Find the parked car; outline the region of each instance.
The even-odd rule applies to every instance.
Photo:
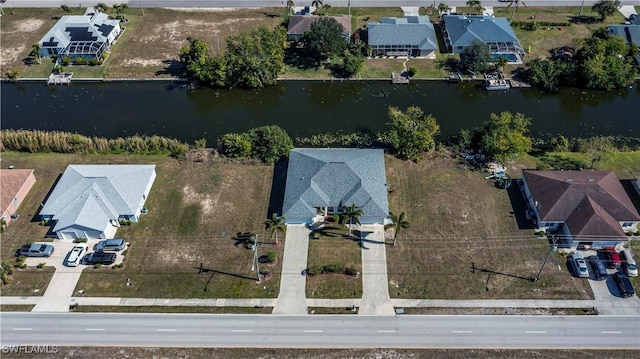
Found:
[[[607,279],[608,275],[608,273],[604,264],[600,258],[595,255],[587,257],[587,261],[591,267],[591,272],[593,273],[595,281],[596,280],[603,280]]]
[[[72,249],[69,253],[69,254],[67,258],[67,266],[75,267],[76,266],[81,263],[82,260],[87,251],[88,247],[86,243],[77,243]]]
[[[96,251],[90,255],[86,261],[87,264],[93,265],[98,264],[109,265],[114,263],[116,259],[116,253],[100,251]]]
[[[620,293],[622,297],[630,297],[634,295],[634,289],[632,284],[629,278],[619,273],[615,273],[617,274],[612,277],[614,277],[614,281],[619,290]]]
[[[607,259],[607,264],[609,268],[619,268],[621,265],[621,260],[619,254],[618,254],[613,246],[608,246],[604,248],[604,249]]]
[[[578,277],[584,278],[588,278],[589,277],[589,273],[588,268],[583,256],[579,253],[576,252],[571,255],[571,262],[574,274]]]
[[[624,265],[625,270],[628,276],[638,276],[638,271],[636,263],[632,256],[630,251],[626,249],[622,249],[619,253],[619,254]]]
[[[97,251],[120,251],[126,248],[127,242],[123,239],[106,239],[108,240],[104,240],[97,243],[95,249]]]
[[[26,244],[21,247],[16,253],[17,256],[36,257],[49,257],[54,253],[54,248],[52,245],[44,244],[39,244]]]

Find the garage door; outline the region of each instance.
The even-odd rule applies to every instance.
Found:
[[[64,239],[76,239],[76,233],[74,232],[61,232],[61,238]]]

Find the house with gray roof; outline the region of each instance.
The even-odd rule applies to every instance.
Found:
[[[367,43],[371,47],[373,56],[407,56],[427,58],[435,58],[437,47],[437,40],[434,27],[428,16],[407,16],[402,18],[386,17],[382,18],[379,22],[371,22],[367,23]]]
[[[534,221],[538,230],[555,233],[559,238],[559,245],[574,248],[581,244],[597,248],[617,245],[628,240],[627,233],[632,233],[640,229],[640,216],[614,172],[610,171],[523,171],[523,192],[529,204],[529,215]]]
[[[609,32],[613,35],[619,36],[623,38],[626,44],[635,46],[640,48],[640,16],[636,16],[636,19],[638,19],[638,24],[611,25],[608,26]],[[640,53],[635,58],[637,66],[640,66]]]
[[[286,224],[314,223],[314,218],[342,213],[344,207],[354,204],[364,212],[359,221],[364,224],[383,223],[389,212],[388,205],[386,176],[383,150],[379,149],[293,149],[290,153],[282,215],[286,218]]]
[[[521,63],[525,52],[506,18],[496,18],[492,16],[472,15],[443,15],[443,36],[450,53],[459,54],[463,54],[465,49],[475,42],[478,41],[485,43],[488,47],[493,58],[506,57],[511,64],[517,64]]]
[[[127,220],[137,222],[141,213],[156,176],[155,165],[69,165],[53,189],[39,213],[42,220],[53,221],[52,231],[58,239],[91,238],[113,238],[119,225],[119,220]]]
[[[67,57],[73,61],[78,58],[103,60],[110,47],[116,40],[121,33],[120,20],[109,19],[108,15],[97,11],[89,7],[84,15],[72,15],[62,16],[58,21],[45,35],[38,43],[41,47],[40,54],[45,57],[56,56],[60,58]]]
[[[306,14],[304,15],[290,15],[287,30],[287,36],[288,40],[293,41],[293,40],[298,41],[301,39],[305,32],[310,30],[312,24],[319,20],[322,16]],[[346,41],[350,41],[351,35],[351,15],[342,15],[340,16],[328,16],[338,22],[341,26],[343,30],[342,33]]]

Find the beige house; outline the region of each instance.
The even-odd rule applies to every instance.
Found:
[[[20,205],[36,181],[33,169],[0,169],[0,209],[3,211],[1,217],[4,218],[7,224],[12,220],[12,214],[14,217]]]

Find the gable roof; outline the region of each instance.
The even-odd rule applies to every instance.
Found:
[[[605,236],[624,235],[619,222],[624,221],[640,221],[640,216],[613,171],[523,171],[523,176],[533,199],[537,204],[538,212],[541,221],[565,222],[573,235],[592,235]]]
[[[459,46],[467,47],[477,40],[487,43],[497,42],[512,43],[520,43],[506,18],[496,18],[492,16],[470,15],[442,15],[448,36],[454,49]]]
[[[155,165],[69,165],[56,185],[40,212],[40,216],[51,216],[57,221],[54,231],[73,225],[78,225],[98,230],[102,230],[110,220],[117,220],[120,215],[136,215],[140,204],[148,188],[155,178]]]
[[[287,30],[287,34],[292,35],[301,35],[310,29],[312,24],[322,17],[318,15],[292,15],[289,17],[289,21]],[[329,18],[333,18],[341,25],[343,30],[343,34],[351,35],[351,15],[343,15],[341,16],[329,16]]]
[[[39,43],[44,47],[66,48],[72,42],[90,41],[102,43],[107,41],[107,38],[115,28],[119,26],[120,20],[109,19],[107,14],[97,12],[85,15],[70,15],[62,16],[58,21],[43,37]]]
[[[396,45],[415,45],[421,50],[437,50],[435,30],[433,25],[430,21],[428,16],[409,16],[402,18],[385,17],[378,22],[370,22],[367,24],[368,32],[368,44],[371,46]]]
[[[34,171],[33,169],[0,169],[0,215],[1,217],[25,185],[30,176],[32,176]]]
[[[293,149],[290,154],[283,208],[283,216],[291,218],[313,218],[316,214],[316,207],[336,207],[354,204],[363,210],[363,217],[379,217],[384,218],[388,216],[388,205],[385,169],[383,151],[378,149]]]

